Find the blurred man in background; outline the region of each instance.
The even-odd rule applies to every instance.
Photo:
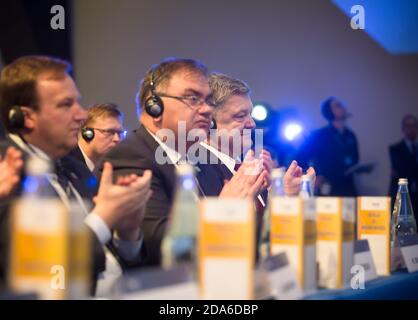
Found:
[[[307,140],[302,146],[300,151],[298,157],[303,167],[310,165],[314,167],[317,173],[315,194],[325,196],[343,196],[352,197],[357,196],[357,192],[354,180],[355,166],[359,160],[359,155],[357,139],[353,131],[347,127],[346,122],[350,115],[341,101],[334,97],[329,97],[321,104],[321,112],[324,118],[328,121],[328,125],[311,133]]]
[[[106,153],[126,137],[126,132],[123,128],[123,114],[119,109],[117,105],[112,103],[104,103],[102,104],[96,104],[87,109],[87,119],[83,126],[79,135],[78,144],[77,148],[72,151],[69,155],[84,163],[88,168],[89,170],[93,172],[99,161]]]
[[[418,218],[418,140],[418,120],[416,116],[409,114],[403,117],[402,124],[403,139],[399,142],[389,147],[389,151],[391,164],[391,181],[389,193],[392,199],[392,208],[396,197],[399,178],[408,178],[408,185],[410,196],[416,219]]]

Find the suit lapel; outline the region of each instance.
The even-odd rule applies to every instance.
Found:
[[[167,163],[162,165],[156,164],[155,154],[158,147],[160,146],[156,140],[154,139],[143,125],[139,125],[141,126],[135,132],[139,140],[140,139],[145,143],[149,150],[149,159],[151,166],[155,166],[155,168],[152,168],[154,173],[160,171],[162,172],[163,177],[162,177],[165,181],[164,188],[166,188],[168,196],[172,197],[174,191],[176,175],[175,170],[175,165]]]

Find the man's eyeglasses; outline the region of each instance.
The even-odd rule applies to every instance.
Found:
[[[127,130],[108,129],[93,128],[90,129],[96,130],[100,132],[108,138],[110,138],[114,136],[116,134],[118,135],[120,139],[125,139],[127,135]]]
[[[206,97],[207,98],[201,98],[197,96],[192,95],[188,96],[174,96],[161,93],[156,93],[157,96],[175,99],[180,101],[184,103],[191,108],[195,110],[200,106],[204,104],[205,104],[211,107],[216,107],[216,105],[213,101],[213,97],[211,95]]]

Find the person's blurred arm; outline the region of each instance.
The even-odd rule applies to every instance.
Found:
[[[23,167],[23,161],[22,156],[22,152],[13,147],[8,147],[4,156],[5,157],[0,157],[0,200],[8,197],[19,182],[20,180],[21,171]]]

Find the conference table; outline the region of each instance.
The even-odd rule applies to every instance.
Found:
[[[405,271],[398,271],[389,276],[381,277],[365,283],[365,289],[356,289],[348,288],[336,290],[324,289],[318,290],[316,293],[303,297],[307,300],[418,300],[418,272],[412,273],[408,273]]]

